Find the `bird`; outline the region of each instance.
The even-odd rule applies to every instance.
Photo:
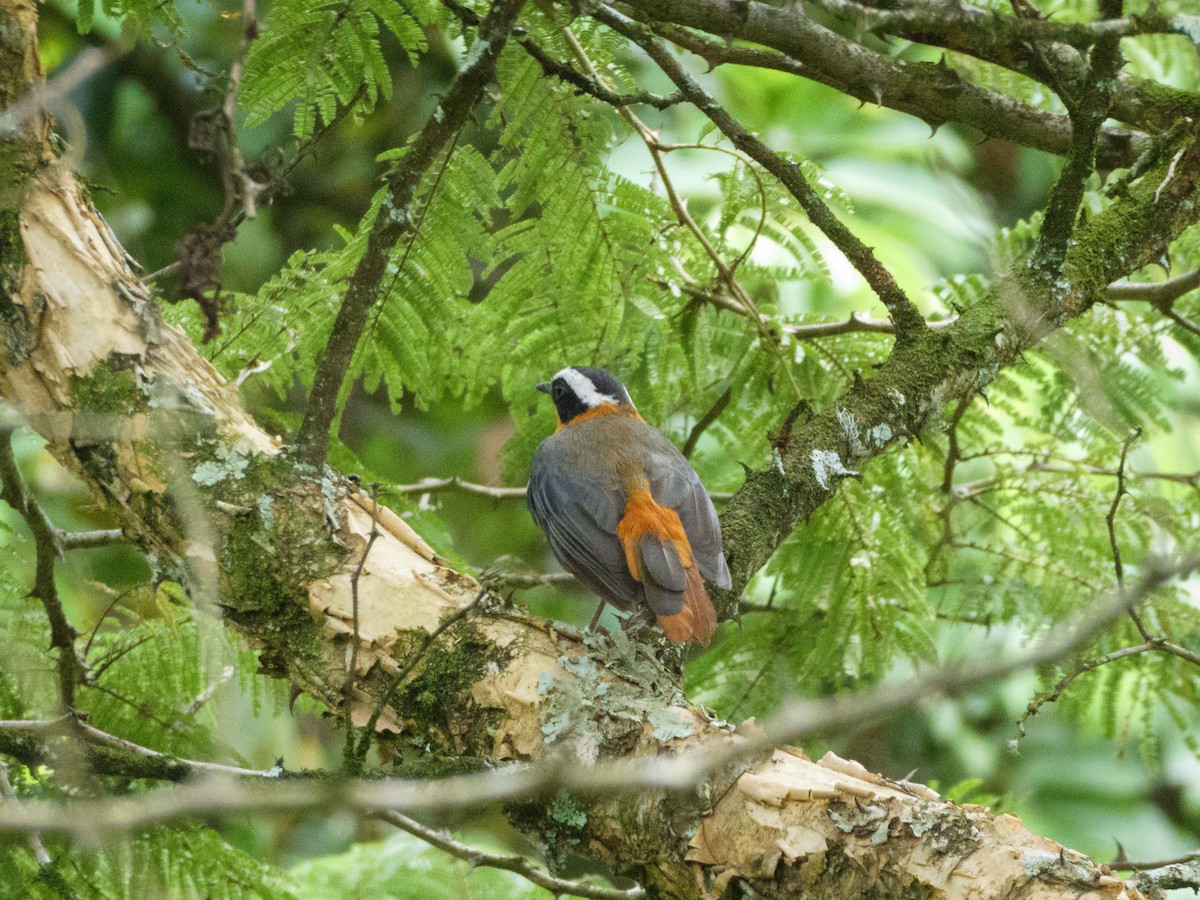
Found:
[[[630,612],[647,606],[668,638],[676,642],[692,641],[707,647],[716,629],[716,615],[703,578],[724,589],[733,583],[722,546],[721,527],[711,499],[695,470],[671,442],[641,417],[621,381],[605,370],[586,366],[570,366],[535,388],[550,395],[557,411],[558,430],[541,442],[533,456],[526,505],[561,565],[602,598],[589,627],[594,630],[606,603]]]

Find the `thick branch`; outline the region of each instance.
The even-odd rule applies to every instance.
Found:
[[[343,383],[372,307],[377,303],[391,250],[399,240],[415,232],[415,206],[417,191],[425,173],[463,127],[494,73],[496,62],[506,42],[523,0],[497,0],[479,26],[479,31],[456,78],[387,181],[387,191],[367,240],[367,246],[352,276],[328,342],[319,357],[307,407],[296,440],[298,459],[318,469],[323,465]]]
[[[1095,170],[1096,152],[1102,126],[1112,104],[1116,76],[1123,63],[1118,35],[1105,35],[1096,41],[1090,55],[1088,77],[1081,89],[1082,98],[1074,102],[1069,95],[1060,97],[1070,110],[1072,126],[1071,148],[1067,160],[1053,189],[1046,208],[1032,262],[1048,280],[1057,277],[1071,237],[1087,182]],[[1122,0],[1101,0],[1102,8],[1113,7],[1119,11]]]
[[[728,39],[741,38],[772,48],[828,74],[840,73],[842,83],[859,84],[864,79],[855,72],[880,73],[873,51],[844,39],[808,17],[800,4],[775,5],[755,0],[625,0],[624,4],[640,19],[672,23],[698,29]],[[1040,69],[1039,48],[1068,88],[1086,82],[1087,62],[1074,48],[1062,45],[1036,45],[1014,41],[985,29],[954,28],[940,34],[894,30],[896,36],[961,52],[1047,82],[1048,78]],[[1200,95],[1172,88],[1157,82],[1123,75],[1117,79],[1111,115],[1120,120],[1150,131],[1166,131],[1182,117],[1200,116]],[[887,81],[877,77],[872,81],[881,92],[887,89]],[[930,64],[905,64],[913,71]]]
[[[1114,10],[1102,10],[1100,19],[1092,23],[1065,22],[1052,19],[994,13],[952,2],[934,4],[911,4],[892,9],[885,9],[847,0],[812,0],[813,5],[832,11],[856,25],[878,33],[907,34],[911,33],[940,34],[970,30],[985,31],[998,40],[1017,46],[1033,41],[1068,44],[1080,49],[1086,49],[1107,38],[1120,38],[1159,34],[1186,34],[1200,26],[1200,18],[1185,15],[1171,16],[1155,13],[1127,18],[1111,15]]]
[[[774,69],[803,77],[833,88],[864,103],[872,103],[918,117],[935,129],[950,121],[971,127],[985,135],[1062,156],[1069,151],[1071,131],[1069,117],[1045,111],[976,85],[945,64],[907,62],[874,52],[831,32],[820,42],[798,44],[791,49],[795,55],[704,36],[695,31],[668,23],[648,22],[660,35],[702,57],[711,66],[730,64]],[[1135,147],[1145,138],[1143,134],[1111,126],[1103,129],[1097,152],[1098,163],[1105,168],[1127,167],[1136,156]]]

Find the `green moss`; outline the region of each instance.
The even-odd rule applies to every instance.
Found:
[[[458,748],[465,745],[483,753],[490,752],[492,735],[502,711],[477,707],[472,698],[472,686],[485,677],[491,667],[504,665],[508,660],[468,621],[463,621],[448,629],[435,645],[425,650],[419,671],[400,688],[395,706],[405,718],[411,720],[419,743]]]
[[[296,670],[322,671],[325,645],[320,618],[309,609],[308,583],[335,572],[345,555],[330,540],[318,487],[306,482],[297,482],[290,462],[278,457],[255,455],[247,457],[241,479],[221,481],[211,493],[233,504],[256,510],[244,516],[229,517],[222,545],[222,596],[228,616],[252,637],[259,637],[267,648],[261,656],[264,668],[274,673],[287,673]],[[266,495],[274,499],[270,515],[261,514],[257,501]]]
[[[569,856],[582,845],[589,819],[590,805],[581,799],[560,790],[550,802],[510,803],[504,810],[514,826],[526,834],[540,839],[547,860],[552,870],[563,865]]]
[[[13,303],[12,296],[17,293],[22,271],[27,260],[21,235],[18,210],[11,209],[0,209],[0,344],[7,359],[20,361],[27,354],[30,346],[28,322],[24,309]]]
[[[407,760],[388,771],[388,777],[420,779],[436,779],[461,775],[471,774],[492,768],[484,757],[455,756],[434,752],[429,752],[411,760]]]
[[[86,375],[71,374],[68,389],[74,409],[79,412],[130,415],[146,408],[147,399],[138,382],[137,365],[139,361],[138,357],[114,354],[93,368],[92,372]]]

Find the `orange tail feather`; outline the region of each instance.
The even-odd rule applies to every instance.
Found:
[[[687,569],[687,585],[684,595],[684,604],[679,613],[667,616],[657,616],[657,622],[668,638],[675,642],[694,641],[702,646],[708,646],[716,630],[716,613],[697,568],[694,566]]]

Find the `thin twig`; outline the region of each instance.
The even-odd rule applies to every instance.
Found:
[[[242,18],[243,32],[238,51],[231,65],[228,83],[221,109],[229,159],[229,166],[223,169],[223,177],[226,181],[225,216],[229,217],[234,213],[236,204],[240,202],[246,218],[252,219],[256,218],[257,198],[263,187],[252,179],[247,172],[238,141],[235,122],[237,96],[251,46],[258,34],[258,23],[256,11],[256,0],[243,0]]]
[[[704,432],[714,423],[731,401],[732,395],[732,385],[726,387],[726,388],[713,404],[697,421],[690,431],[681,451],[685,458],[690,458]]]
[[[647,895],[641,886],[628,889],[608,888],[581,881],[558,878],[538,867],[523,856],[490,853],[457,841],[445,833],[428,827],[401,813],[389,810],[377,814],[378,818],[467,863],[472,867],[489,867],[514,873],[557,896],[567,895],[598,900],[636,900]]]
[[[399,495],[406,494],[429,494],[448,491],[455,491],[485,496],[494,499],[523,499],[527,490],[523,487],[495,487],[471,482],[456,476],[445,478],[426,478],[414,484],[391,486],[385,488],[383,492]]]
[[[108,529],[79,532],[69,532],[61,534],[61,546],[64,551],[79,549],[91,549],[107,546],[125,541],[125,537],[121,529]]]
[[[644,91],[622,94],[613,91],[593,75],[583,73],[564,63],[558,61],[528,35],[516,37],[517,42],[541,65],[543,71],[574,87],[580,93],[589,95],[602,102],[620,109],[632,105],[648,105],[661,111],[684,101],[682,94],[677,91],[667,95],[659,95]]]
[[[350,579],[352,602],[352,618],[353,626],[352,641],[349,657],[349,669],[344,690],[344,724],[345,732],[344,761],[348,771],[353,774],[358,774],[361,770],[361,760],[356,753],[353,722],[354,693],[360,638],[359,623],[359,581],[372,547],[380,535],[378,524],[379,503],[377,499],[378,483],[372,483],[369,487],[369,494],[372,504],[372,521],[367,543]]]
[[[569,573],[561,573],[531,574],[507,573],[489,573],[489,580],[497,583],[502,587],[512,589],[532,588],[551,585],[576,583],[577,579]]]
[[[764,315],[762,320],[771,327],[798,340],[807,340],[861,333],[896,334],[895,326],[891,320],[874,318],[854,312],[845,320],[833,322],[795,323],[780,323]],[[727,295],[714,292],[692,284],[674,282],[657,275],[651,275],[648,280],[663,287],[677,288],[687,295],[715,306],[745,316],[754,315],[749,310]],[[931,330],[940,330],[948,328],[957,322],[958,316],[952,315],[942,319],[926,320],[925,326]]]
[[[39,866],[44,869],[52,865],[53,861],[48,852],[41,838],[40,832],[30,831],[27,836],[27,841],[33,855]],[[11,785],[9,769],[7,763],[0,762],[0,797],[5,803],[17,801],[17,796]]]
[[[601,3],[592,13],[595,18],[639,45],[664,72],[684,95],[740,150],[756,161],[782,182],[811,220],[857,269],[887,308],[901,338],[921,332],[925,327],[924,318],[870,249],[840,221],[807,180],[800,165],[776,153],[751,133],[702,88],[648,28]]]
[[[1111,868],[1120,871],[1137,871],[1163,868],[1169,866],[1190,863],[1200,858],[1200,850],[1168,859],[1147,862],[1133,861],[1127,859],[1122,847],[1117,857],[1106,864]]]
[[[1078,665],[1057,682],[1050,690],[1038,693],[1030,702],[1016,723],[1020,734],[1025,736],[1025,724],[1028,719],[1038,714],[1044,705],[1056,702],[1073,681],[1082,675],[1095,669],[1124,658],[1141,654],[1155,649],[1155,644],[1151,641],[1146,641],[1140,644],[1128,647],[1086,660]]]
[[[65,69],[44,85],[39,81],[32,86],[28,94],[7,108],[0,111],[0,139],[4,139],[14,134],[41,110],[48,109],[68,93],[105,67],[122,54],[117,47],[90,47],[80,52]]]
[[[356,757],[359,767],[364,762],[369,751],[379,719],[399,688],[423,658],[436,639],[449,628],[477,609],[487,595],[487,591],[484,587],[470,604],[460,608],[440,622],[432,632],[428,633],[422,644],[411,656],[404,667],[398,671],[386,689],[381,695],[365,726],[356,751]]]
[[[1141,428],[1136,428],[1125,440],[1122,445],[1117,473],[1117,488],[1105,518],[1118,590],[1123,595],[1126,589],[1124,575],[1124,568],[1115,528],[1115,519],[1122,498],[1128,492],[1125,485],[1127,457],[1130,447],[1141,435]],[[1143,639],[1149,641],[1150,636],[1137,611],[1130,608],[1129,614]]]
[[[383,487],[381,493],[398,495],[421,494],[430,494],[442,492],[459,492],[487,497],[495,500],[524,499],[527,492],[527,487],[499,487],[484,485],[467,481],[456,476],[445,478],[428,478],[414,484]],[[709,494],[715,502],[728,499],[733,495],[726,493]]]
[[[61,555],[63,535],[51,522],[44,511],[29,494],[16,462],[12,446],[12,428],[4,427],[0,429],[0,499],[9,504],[24,520],[32,533],[35,544],[35,578],[31,594],[41,602],[50,625],[51,647],[58,650],[58,697],[60,713],[72,712],[75,707],[75,688],[87,669],[77,655],[75,643],[78,634],[67,618],[55,583],[55,565]]]

